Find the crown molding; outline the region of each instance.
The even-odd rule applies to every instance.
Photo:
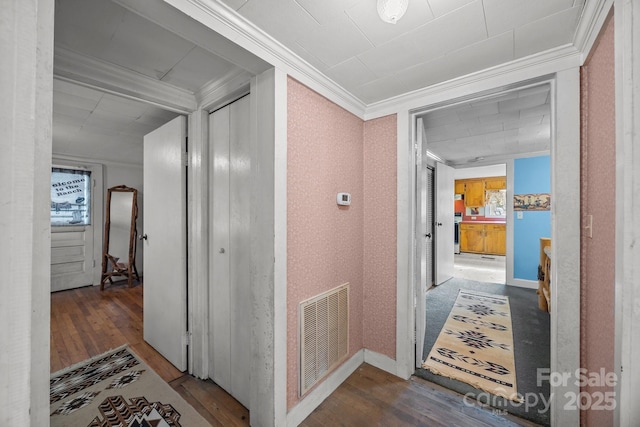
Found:
[[[562,46],[489,68],[401,95],[368,105],[364,119],[368,120],[395,113],[401,110],[409,110],[467,95],[471,92],[475,93],[493,88],[499,87],[535,78],[580,65],[580,52],[571,44]]]
[[[196,93],[196,97],[199,107],[209,111],[213,111],[233,101],[250,92],[250,81],[252,77],[251,73],[245,71],[239,74],[235,73],[230,73],[226,76],[206,84]]]
[[[211,0],[162,0],[198,21],[277,68],[281,69],[289,75],[338,105],[360,118],[364,117],[367,105],[276,40],[271,36],[250,22],[224,3]]]
[[[601,29],[608,17],[612,9],[614,0],[590,0],[585,3],[576,31],[573,44],[582,55],[580,65],[585,63],[593,46],[598,38]]]
[[[163,82],[156,80],[122,67],[82,54],[73,51],[63,47],[55,46],[54,77],[60,80],[67,81],[121,96],[155,105],[159,107],[183,114],[188,114],[196,109],[197,105],[195,95],[191,92]]]

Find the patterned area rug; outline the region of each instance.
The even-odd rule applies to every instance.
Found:
[[[435,374],[455,379],[469,384],[478,389],[515,401],[520,401],[517,394],[510,306],[508,297],[474,291],[460,290],[453,307],[440,333],[423,366]]]
[[[123,346],[53,374],[50,380],[50,426],[71,426],[108,427],[115,426],[138,427],[172,427],[211,426],[189,404],[126,346]]]

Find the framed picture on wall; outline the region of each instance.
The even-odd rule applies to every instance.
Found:
[[[550,210],[550,194],[546,193],[542,193],[538,194],[526,194],[514,195],[514,210],[518,211],[522,211],[526,210],[531,211],[541,211]]]

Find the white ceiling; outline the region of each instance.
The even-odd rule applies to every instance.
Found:
[[[129,163],[142,163],[142,137],[177,116],[177,113],[167,111],[143,102],[131,100],[93,89],[54,79],[53,106],[53,153],[84,158],[106,160]]]
[[[585,0],[410,0],[406,14],[395,25],[383,22],[377,15],[376,0],[221,0],[241,15],[266,32],[335,81],[366,104],[373,103],[572,42]]]
[[[396,25],[384,23],[377,15],[375,0],[220,0],[252,25],[262,29],[287,48],[367,105],[572,42],[585,0],[409,0],[408,12]],[[128,73],[135,79],[193,96],[220,82],[248,73],[255,74],[269,66],[265,62],[159,0],[56,0],[55,30],[56,70],[62,69],[54,85],[54,153],[136,163],[142,162],[142,135],[176,115],[149,104],[113,95],[117,88],[101,89],[84,81],[79,85],[73,84],[75,76],[68,63],[70,58],[81,58],[83,63],[109,64],[118,75]],[[549,119],[542,105],[528,106],[541,101],[543,94],[505,95],[515,97],[460,105],[448,111],[428,113],[426,119],[430,149],[457,164],[466,163],[470,158],[487,156],[483,150],[504,153],[514,149],[548,150],[548,130],[543,130]]]
[[[551,132],[550,115],[550,88],[548,84],[532,87],[461,103],[430,112],[422,116],[428,150],[446,161],[454,167],[473,166],[480,164],[490,164],[499,161],[534,153],[541,154],[549,151]]]
[[[228,80],[247,71],[260,70],[260,61],[247,60],[246,52],[227,55],[240,64],[233,63],[174,33],[110,0],[56,0],[55,21],[55,40],[56,52],[72,52],[77,57],[116,67],[141,82],[149,81],[159,87],[194,95],[221,80]],[[53,108],[53,154],[129,163],[142,163],[142,137],[179,114],[148,103],[112,94],[115,89],[107,91],[98,88],[72,82],[74,76],[54,79]],[[198,36],[197,30],[204,28],[194,21],[190,21],[192,38],[207,42],[207,36]],[[67,60],[57,54],[53,62]]]

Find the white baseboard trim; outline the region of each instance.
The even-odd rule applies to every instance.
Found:
[[[397,376],[397,365],[396,360],[392,359],[385,355],[366,349],[364,349],[364,362],[369,364],[377,368]]]
[[[287,413],[287,427],[292,427],[297,426],[303,421],[333,392],[365,361],[365,350],[361,349],[332,373]]]
[[[538,289],[539,285],[537,281],[521,279],[512,279],[507,281],[507,285],[531,289]]]

